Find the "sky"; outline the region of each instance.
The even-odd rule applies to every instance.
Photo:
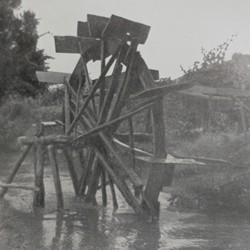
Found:
[[[151,69],[156,69],[160,71],[160,77],[170,77],[174,79],[182,75],[180,64],[185,70],[192,66],[195,61],[201,61],[202,56],[201,51],[202,46],[207,52],[231,38],[231,35],[238,35],[230,45],[228,50],[226,59],[230,59],[233,53],[237,53],[250,54],[250,0],[70,0],[22,0],[22,7],[19,11],[30,10],[36,13],[36,17],[39,19],[38,34],[42,34],[46,32],[50,32],[39,39],[38,47],[45,50],[45,53],[55,58],[49,61],[50,70],[71,73],[73,70],[79,57],[78,55],[62,54],[56,54],[55,49],[53,35],[76,35],[78,21],[86,21],[87,14],[91,14],[109,17],[113,14],[138,22],[151,26],[149,37],[144,45],[140,45],[138,49]]]

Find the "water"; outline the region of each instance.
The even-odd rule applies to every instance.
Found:
[[[114,211],[111,204],[106,209],[100,206],[94,207],[86,205],[81,199],[74,198],[72,185],[69,177],[64,168],[61,171],[64,194],[65,210],[63,215],[56,214],[56,207],[55,194],[49,168],[46,168],[45,175],[46,197],[46,209],[34,212],[32,210],[32,194],[30,191],[10,190],[4,200],[0,201],[0,249],[28,249],[32,250],[41,249],[60,249],[71,250],[76,249],[93,250],[97,249],[108,250],[139,249],[151,250],[180,249],[250,249],[250,219],[238,214],[216,214],[206,215],[197,213],[185,212],[181,213],[167,210],[167,195],[162,193],[160,197],[161,203],[161,214],[158,222],[150,222],[135,215],[133,211],[129,208],[121,197],[119,197],[119,209]],[[16,180],[28,183],[32,182],[33,178],[32,165],[27,161],[17,176]],[[14,159],[8,157],[8,160],[1,158],[1,176],[6,176],[10,165],[13,164]]]

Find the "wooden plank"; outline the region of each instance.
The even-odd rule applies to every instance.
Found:
[[[242,90],[234,88],[222,88],[208,87],[196,85],[189,89],[184,92],[186,92],[200,94],[217,96],[232,97],[249,97],[250,95],[250,90]]]
[[[95,46],[99,45],[100,47],[100,40],[98,40],[94,38],[90,38],[70,36],[54,36],[55,42],[55,48],[57,53],[75,53],[80,54],[79,43],[80,42],[83,52],[83,53],[92,47]]]
[[[70,140],[71,142],[72,138],[71,136],[63,135],[50,135],[46,136],[39,137],[35,136],[29,136],[31,137],[23,136],[18,138],[18,142],[23,145],[27,145],[35,143],[51,144],[67,144]]]
[[[46,72],[42,71],[36,71],[36,76],[39,82],[43,83],[60,84],[64,84],[64,79],[69,80],[69,79],[71,76],[71,74],[70,73],[56,72],[50,71]]]
[[[187,92],[200,94],[209,95],[217,95],[217,88],[209,87],[201,86],[197,84],[198,85],[193,86],[193,87],[186,90],[184,91]]]
[[[112,15],[107,24],[102,34],[102,36],[106,38],[110,37],[114,37],[119,38],[122,40],[127,39],[128,36],[130,40],[136,38],[140,44],[144,44],[146,41],[151,27],[140,23],[129,20],[115,15]]]
[[[61,183],[60,179],[58,166],[55,153],[55,149],[53,145],[50,145],[46,148],[48,148],[48,151],[52,173],[55,187],[57,202],[57,208],[60,212],[63,208],[63,195],[62,190]]]
[[[201,162],[199,162],[191,158],[177,158],[169,154],[168,153],[167,158],[156,158],[152,156],[136,156],[136,159],[146,162],[150,164],[159,164],[154,166],[156,167],[159,166],[167,168],[172,164],[176,164],[191,165],[206,165],[205,163]]]
[[[101,16],[94,15],[90,14],[88,14],[87,17],[90,33],[90,36],[96,38],[100,38],[102,37],[102,33],[109,20],[109,18]]]
[[[90,37],[89,26],[88,22],[84,22],[78,21],[77,28],[77,36],[84,37]]]
[[[134,151],[139,154],[142,154],[143,155],[152,157],[154,155],[150,153],[140,149],[136,148],[134,148]],[[129,150],[129,145],[126,144],[120,141],[115,138],[113,138],[113,142],[122,147]]]
[[[244,90],[229,88],[217,88],[217,95],[222,96],[227,96],[232,97],[230,96],[239,97],[249,97],[250,95],[250,90]]]
[[[144,99],[152,97],[161,97],[176,91],[178,91],[186,89],[191,88],[195,83],[191,81],[187,81],[177,84],[170,85],[158,87],[156,87],[149,89],[143,91],[130,97],[130,100]]]
[[[210,100],[217,101],[232,101],[232,98],[230,97],[217,96],[209,95],[201,94],[197,93],[193,93],[184,91],[179,91],[178,94],[179,94],[192,97],[195,98],[206,100],[210,98],[212,99]]]

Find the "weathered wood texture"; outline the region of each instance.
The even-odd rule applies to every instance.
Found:
[[[42,144],[38,143],[36,145],[36,159],[35,178],[35,187],[36,185],[39,189],[39,191],[38,192],[34,192],[33,203],[33,207],[44,207],[45,205],[45,196],[44,179],[43,181],[44,175],[44,147]]]

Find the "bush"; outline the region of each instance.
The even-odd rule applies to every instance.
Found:
[[[13,150],[17,149],[17,145],[16,141],[19,136],[25,135],[26,131],[30,128],[32,124],[43,121],[52,121],[60,118],[62,109],[60,105],[45,106],[41,103],[44,103],[44,99],[48,97],[44,96],[41,96],[35,99],[31,98],[24,98],[19,96],[17,97],[11,97],[5,100],[0,107],[0,151]]]

